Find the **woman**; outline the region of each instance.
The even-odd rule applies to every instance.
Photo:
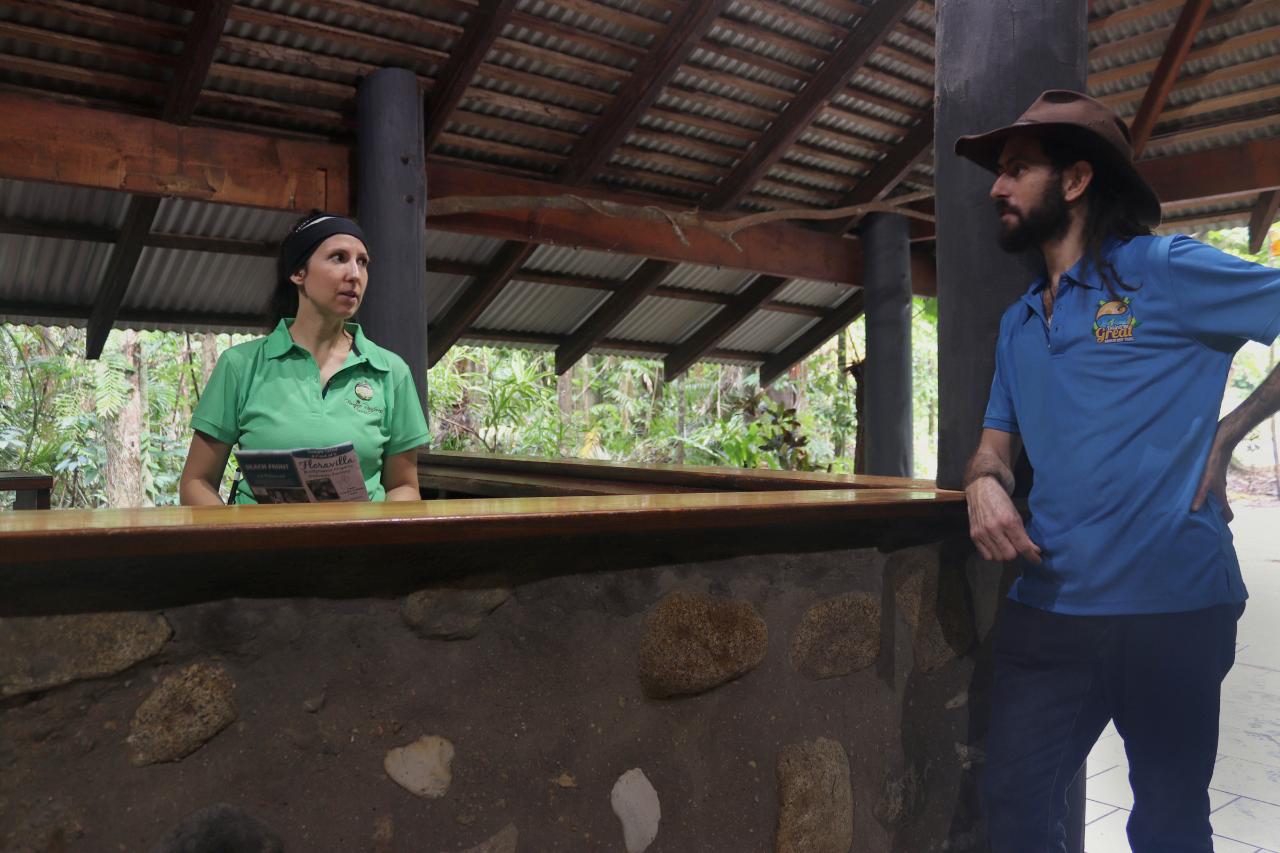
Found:
[[[180,482],[180,498],[183,505],[221,505],[218,490],[231,449],[285,449],[329,446],[350,440],[354,446],[371,500],[418,500],[417,449],[428,439],[428,429],[409,368],[400,357],[373,344],[350,319],[359,307],[367,286],[369,255],[360,226],[345,217],[315,212],[299,221],[282,241],[279,257],[279,279],[272,305],[279,322],[269,336],[235,346],[221,355],[192,418],[194,434]],[[256,503],[248,488],[236,488],[235,503]]]

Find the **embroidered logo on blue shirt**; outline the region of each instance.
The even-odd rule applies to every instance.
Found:
[[[1139,323],[1131,308],[1131,298],[1127,297],[1121,300],[1100,300],[1093,325],[1096,341],[1101,344],[1120,342],[1131,342],[1134,338],[1134,331]]]

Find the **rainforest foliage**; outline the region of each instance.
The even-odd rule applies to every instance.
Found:
[[[857,440],[857,383],[866,341],[861,319],[765,389],[759,388],[754,367],[699,362],[675,382],[663,383],[661,361],[594,353],[561,377],[555,376],[551,352],[512,348],[456,346],[429,373],[429,414],[433,448],[546,457],[568,456],[645,463],[673,463],[853,472]],[[0,340],[0,467],[55,474],[54,506],[90,507],[176,504],[177,481],[190,439],[190,416],[218,353],[247,336],[113,330],[100,360],[86,361],[83,329],[3,325]],[[913,313],[915,475],[930,479],[935,470],[938,423],[936,300],[916,298]],[[1228,405],[1234,405],[1263,379],[1276,356],[1262,346],[1241,350],[1228,381]],[[1245,245],[1240,230],[1210,234],[1210,241],[1246,257]],[[1241,446],[1244,453],[1267,451],[1266,465],[1271,461],[1269,434],[1259,431]]]

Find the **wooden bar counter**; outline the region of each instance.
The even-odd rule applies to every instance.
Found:
[[[424,492],[520,493],[558,496],[427,500],[418,503],[0,512],[0,848],[44,850],[177,850],[175,838],[215,841],[231,825],[263,849],[314,851],[393,850],[614,851],[625,848],[615,804],[650,784],[661,809],[652,851],[719,853],[807,849],[910,853],[981,840],[974,779],[981,747],[984,678],[1002,572],[972,556],[962,495],[923,482],[780,472],[684,469],[425,454],[419,467]]]

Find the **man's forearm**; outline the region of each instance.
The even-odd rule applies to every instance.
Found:
[[[1013,493],[1015,483],[1012,471],[1007,463],[996,454],[979,448],[971,458],[966,469],[964,480],[964,485],[967,489],[973,482],[984,477],[993,477],[1009,495]]]
[[[1230,448],[1234,448],[1248,433],[1265,420],[1280,411],[1280,367],[1276,367],[1264,380],[1239,406],[1222,419],[1219,429],[1223,440]]]

